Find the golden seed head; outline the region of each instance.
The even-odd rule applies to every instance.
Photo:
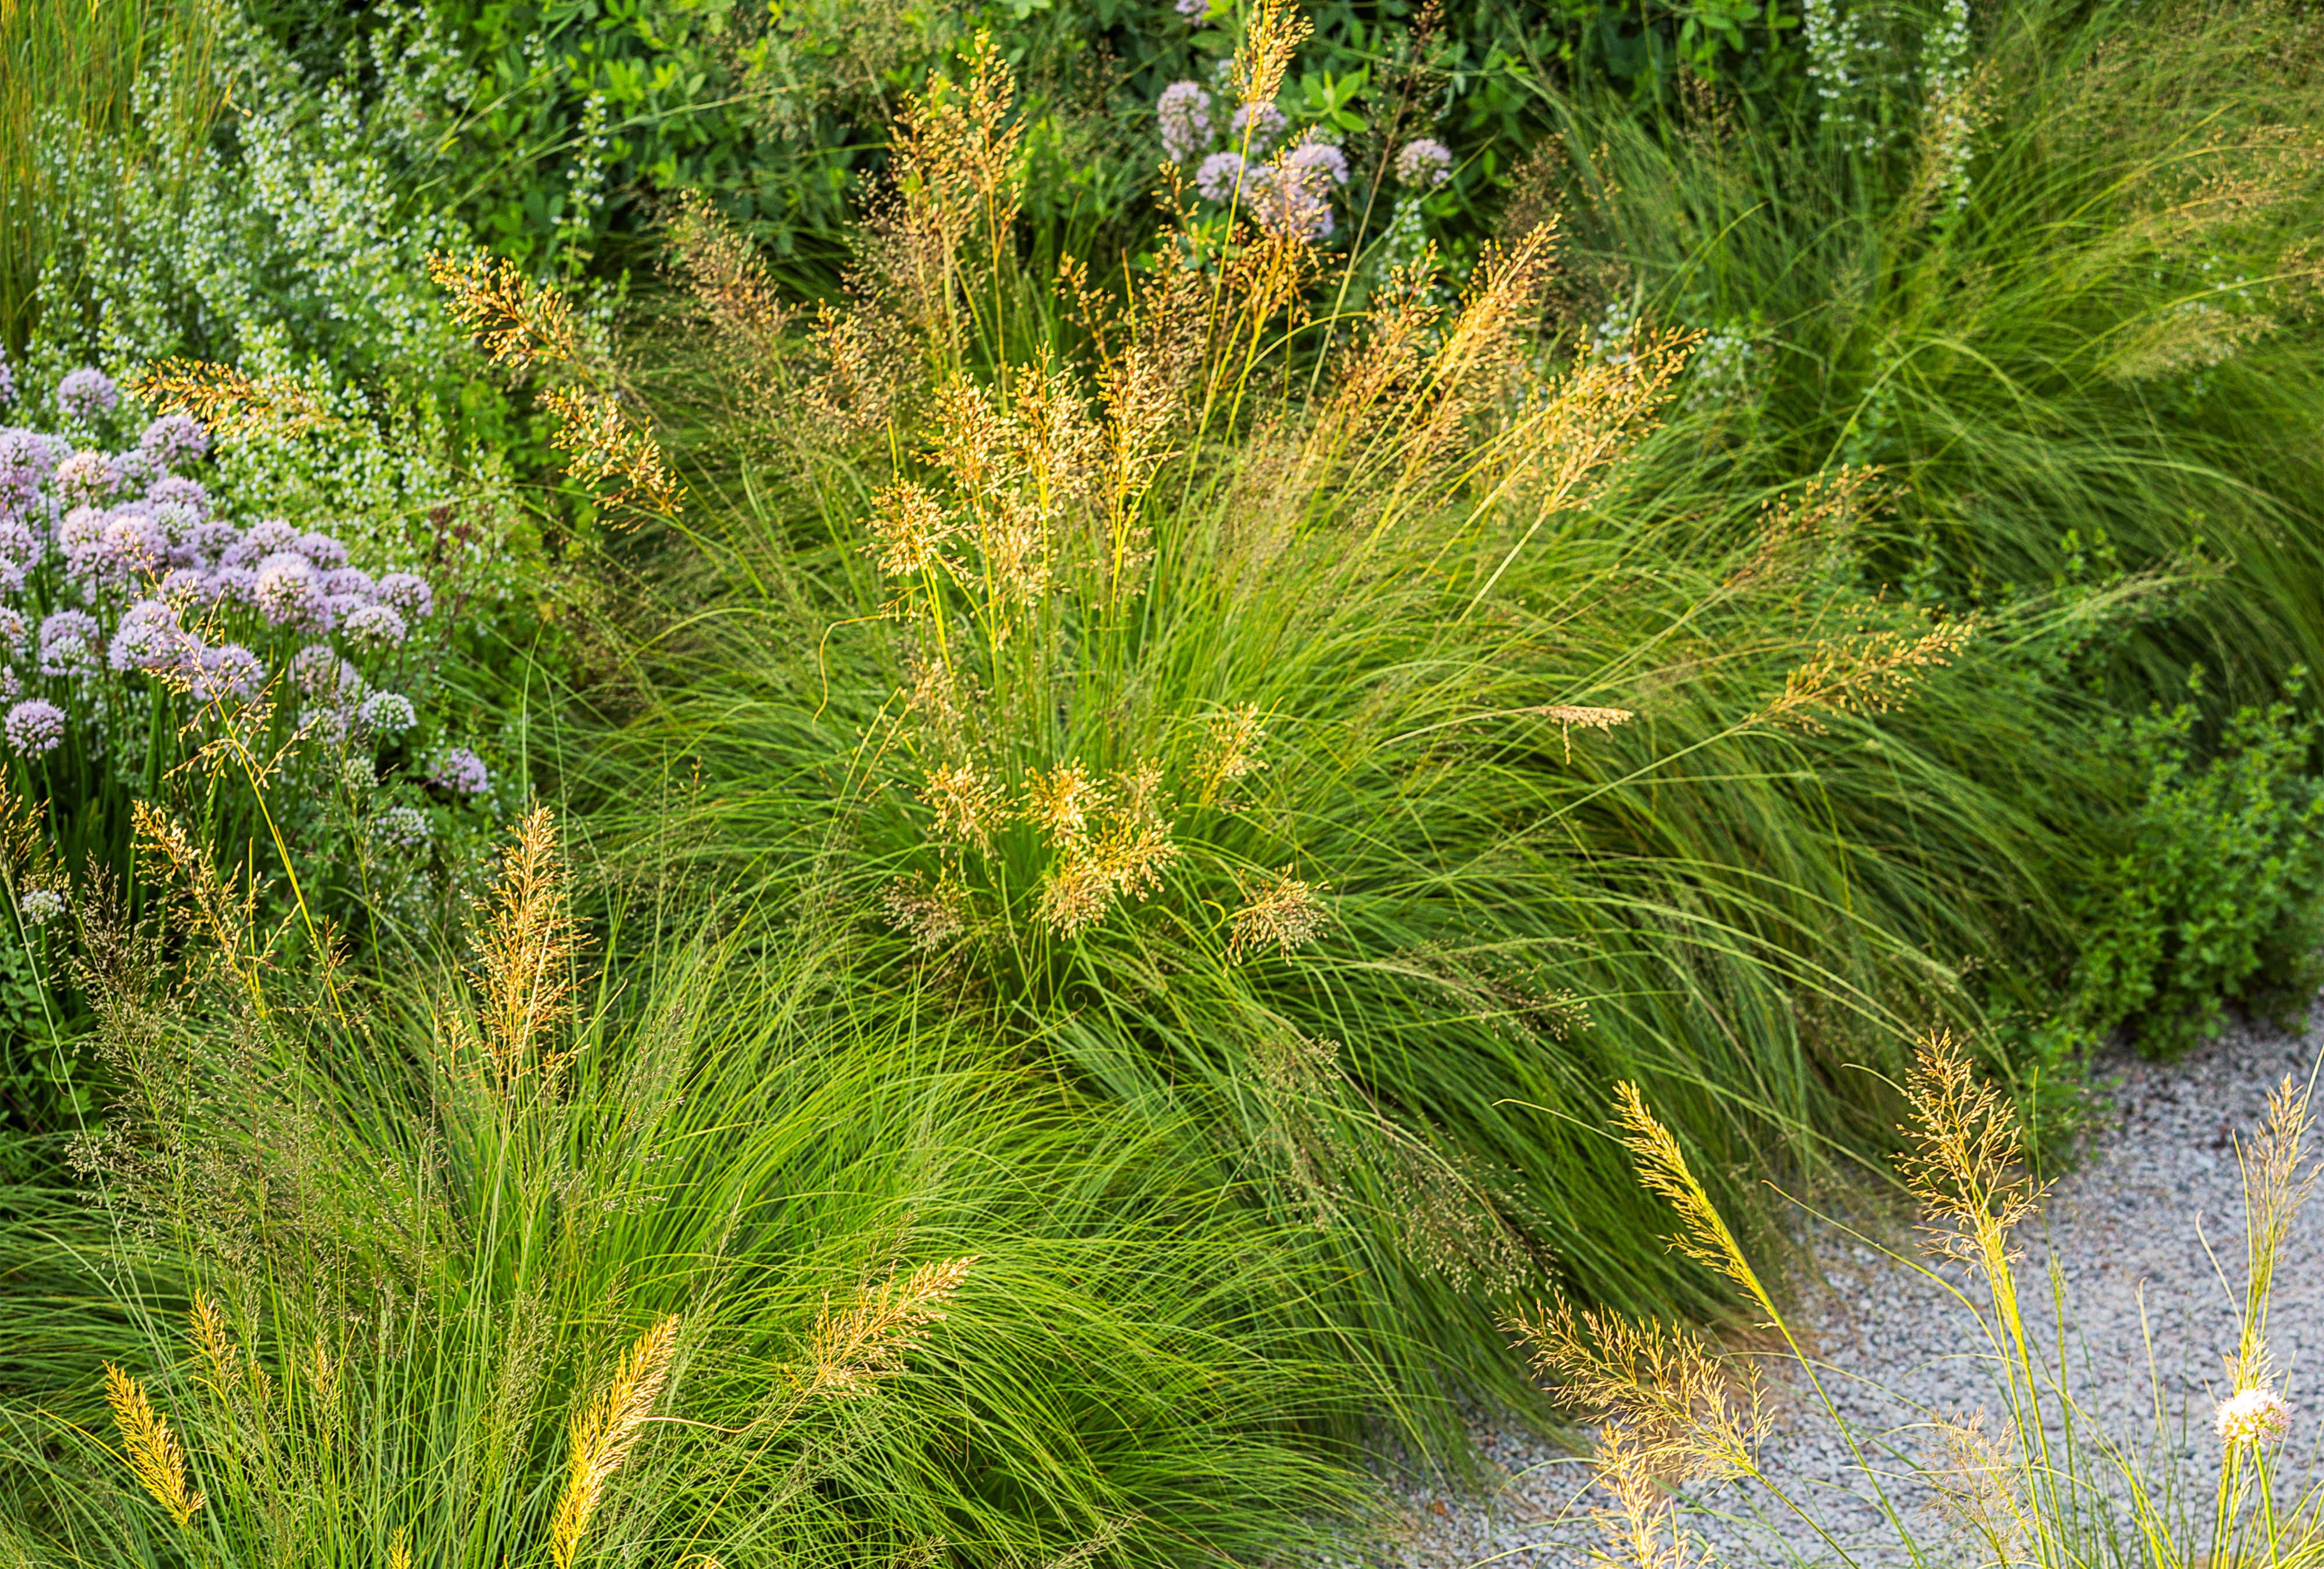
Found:
[[[1256,950],[1273,946],[1282,957],[1312,940],[1329,917],[1322,894],[1329,884],[1302,880],[1294,875],[1294,867],[1286,866],[1266,877],[1231,917],[1227,953],[1229,963],[1238,963]]]
[[[205,1496],[190,1487],[186,1455],[166,1420],[156,1411],[140,1382],[110,1362],[105,1364],[106,1398],[124,1444],[125,1457],[134,1476],[180,1527],[187,1528],[194,1513],[205,1505]]]
[[[672,1314],[645,1332],[624,1355],[605,1390],[595,1401],[576,1412],[570,1424],[567,1481],[552,1521],[551,1552],[558,1569],[568,1569],[608,1481],[627,1460],[666,1387],[676,1349],[680,1317]]]

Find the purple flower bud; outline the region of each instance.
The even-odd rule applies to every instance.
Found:
[[[60,501],[68,507],[103,505],[118,489],[118,478],[105,454],[93,450],[82,450],[65,459],[55,470],[54,481]]]
[[[1231,116],[1229,141],[1252,159],[1263,155],[1282,136],[1287,123],[1283,113],[1269,102],[1239,107]],[[1244,146],[1247,131],[1249,146]]]
[[[210,574],[208,586],[220,605],[232,604],[254,609],[257,603],[257,573],[246,566],[219,567]]]
[[[81,368],[67,374],[60,382],[56,393],[57,405],[70,418],[88,423],[114,410],[119,401],[118,389],[111,379],[94,368]]]
[[[208,434],[196,420],[181,412],[162,415],[149,423],[140,436],[139,448],[155,470],[165,474],[205,456],[208,448]]]
[[[323,591],[328,595],[353,595],[366,601],[376,598],[378,586],[372,576],[359,568],[341,567],[322,572],[320,582]]]
[[[300,536],[292,548],[306,557],[319,572],[346,567],[348,552],[342,543],[331,536],[318,532],[309,532]]]
[[[221,564],[222,552],[240,540],[241,533],[231,525],[221,521],[211,520],[198,522],[189,531],[188,541],[199,561]]]
[[[1255,183],[1241,155],[1232,151],[1212,153],[1199,165],[1194,180],[1197,191],[1205,199],[1222,204],[1235,199],[1240,187],[1246,191]]]
[[[427,619],[432,609],[432,590],[424,579],[411,573],[396,572],[387,574],[379,579],[376,589],[377,597],[380,602],[392,606],[412,621]]]
[[[254,701],[266,687],[265,667],[256,655],[242,645],[230,643],[205,651],[192,682],[193,696],[202,702]]]
[[[1320,190],[1330,185],[1344,186],[1351,178],[1348,164],[1342,148],[1328,143],[1310,139],[1304,141],[1286,156],[1284,166],[1305,184]]]
[[[1395,176],[1400,182],[1425,189],[1435,189],[1450,179],[1453,160],[1451,151],[1442,143],[1431,138],[1420,138],[1408,143],[1397,153],[1394,164]]]
[[[44,553],[44,542],[25,521],[18,517],[0,518],[0,584],[12,591],[21,588],[27,575],[39,562]]]
[[[328,699],[343,706],[354,703],[360,696],[364,683],[354,665],[345,660],[328,644],[316,643],[301,648],[290,663],[290,675],[301,691],[311,698]]]
[[[178,611],[205,606],[215,602],[215,590],[208,576],[195,567],[179,567],[171,569],[162,577],[158,586],[158,596]]]
[[[401,615],[391,606],[382,604],[366,604],[354,609],[346,615],[341,624],[343,634],[359,645],[382,648],[399,645],[406,640],[408,630]]]
[[[290,550],[278,550],[265,557],[257,568],[254,598],[258,610],[274,624],[328,631],[329,611],[319,591],[313,567],[304,556]]]
[[[98,667],[97,651],[101,642],[101,628],[94,616],[76,609],[54,612],[42,621],[39,636],[41,669],[44,675],[61,678],[95,674]]]
[[[166,475],[154,480],[147,489],[146,499],[158,505],[174,503],[190,507],[201,519],[208,520],[212,514],[211,500],[206,488],[194,479]]]
[[[23,757],[44,755],[61,742],[66,719],[62,711],[52,704],[37,698],[16,702],[7,712],[5,723],[5,736],[11,748]]]
[[[277,518],[254,522],[244,533],[244,541],[254,553],[254,560],[275,552],[296,549],[300,537],[300,531],[288,522]]]
[[[489,786],[489,773],[482,760],[470,749],[455,747],[447,749],[439,754],[429,772],[429,781],[455,794],[472,797],[483,794]]]
[[[178,672],[189,678],[199,668],[203,645],[180,624],[176,612],[164,601],[150,599],[133,604],[122,615],[110,646],[109,663],[115,671],[140,669],[157,673]]]
[[[1208,143],[1213,130],[1211,96],[1196,81],[1178,80],[1167,87],[1157,100],[1156,109],[1165,153],[1173,162],[1182,162]]]

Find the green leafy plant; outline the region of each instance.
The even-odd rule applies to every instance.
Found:
[[[2140,786],[2123,848],[2096,878],[2084,907],[2089,931],[2075,974],[2071,1012],[2094,1035],[2126,1025],[2143,1052],[2171,1057],[2218,1032],[2227,1006],[2236,1005],[2299,1013],[2323,976],[2317,955],[2324,942],[2324,780],[2316,773],[2320,722],[2299,706],[2303,686],[2296,680],[2285,701],[2236,710],[2214,750],[2197,749],[2198,708],[2190,702],[2116,725],[2112,738]]]

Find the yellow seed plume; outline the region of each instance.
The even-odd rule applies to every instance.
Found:
[[[2295,1218],[2319,1180],[2319,1166],[2305,1158],[2306,1140],[2315,1122],[2307,1089],[2288,1075],[2270,1095],[2266,1116],[2258,1133],[2238,1146],[2246,1214],[2246,1293],[2237,1350],[2228,1370],[2229,1386],[2238,1391],[2268,1384],[2271,1373],[2266,1328],[2274,1273]]]
[[[1664,1476],[1710,1480],[1744,1474],[1753,1469],[1753,1449],[1768,1427],[1758,1370],[1747,1362],[1726,1363],[1715,1357],[1699,1334],[1685,1326],[1573,1306],[1560,1294],[1550,1306],[1517,1317],[1512,1327],[1534,1347],[1536,1369],[1576,1405],[1620,1423],[1636,1455]]]
[[[1940,1030],[1922,1042],[1906,1088],[1914,1120],[1904,1131],[1911,1144],[1897,1164],[1904,1178],[1923,1205],[1925,1245],[1933,1255],[1976,1263],[1998,1290],[2006,1285],[2009,1262],[2017,1256],[2008,1239],[2013,1227],[2034,1212],[2042,1191],[2022,1168],[2023,1150],[2014,1112],[1989,1084],[1978,1079],[1970,1061],[1948,1033]]]
[[[568,1569],[609,1480],[627,1460],[666,1385],[680,1325],[679,1316],[672,1314],[642,1334],[621,1361],[608,1387],[596,1401],[576,1413],[570,1426],[567,1477],[552,1524],[551,1552],[558,1569]]]
[[[105,1364],[106,1398],[124,1444],[125,1455],[133,1474],[181,1529],[189,1527],[192,1515],[205,1505],[204,1494],[190,1488],[186,1455],[168,1424],[154,1408],[139,1381],[108,1361]]]
[[[217,436],[227,437],[267,429],[291,436],[330,421],[328,417],[307,388],[289,375],[276,374],[254,378],[235,368],[217,363],[172,357],[147,367],[129,382],[130,393],[160,411],[189,414]]]
[[[463,259],[438,253],[427,260],[428,276],[450,296],[449,309],[456,322],[470,334],[493,364],[522,366],[540,362],[576,362],[582,355],[579,329],[568,298],[562,291],[528,279],[513,261],[478,254]]]
[[[411,1564],[408,1527],[398,1527],[392,1537],[389,1550],[389,1569],[410,1569]]]
[[[826,1305],[808,1335],[808,1361],[801,1380],[806,1394],[849,1398],[867,1393],[879,1380],[902,1371],[904,1353],[920,1342],[927,1326],[945,1317],[942,1305],[962,1287],[977,1258],[969,1256],[925,1264],[899,1281],[893,1273],[879,1288],[862,1292],[853,1305],[835,1314]]]
[[[1234,58],[1231,78],[1239,102],[1246,106],[1273,100],[1279,92],[1287,67],[1298,45],[1309,36],[1313,25],[1298,11],[1293,0],[1259,0],[1242,45]]]
[[[1548,718],[1560,725],[1564,744],[1566,761],[1571,761],[1571,731],[1577,727],[1604,732],[1635,719],[1633,711],[1619,708],[1566,705],[1549,705],[1526,711]]]
[[[1729,1227],[1692,1171],[1674,1135],[1649,1111],[1637,1084],[1624,1081],[1616,1085],[1617,1121],[1621,1130],[1620,1141],[1630,1152],[1638,1179],[1650,1191],[1664,1198],[1678,1214],[1683,1229],[1664,1239],[1673,1249],[1726,1275],[1764,1306],[1768,1306],[1766,1296]]]
[[[566,877],[549,808],[536,805],[520,819],[513,842],[503,852],[499,880],[483,906],[476,933],[480,962],[475,980],[485,1046],[504,1087],[531,1074],[549,1077],[564,1065],[562,1055],[538,1050],[540,1038],[564,1017],[569,1007],[573,962],[582,946],[568,909]]]
[[[1294,867],[1285,866],[1263,881],[1231,916],[1227,955],[1230,963],[1238,963],[1258,950],[1273,946],[1280,957],[1313,940],[1329,917],[1323,895],[1329,884],[1320,881],[1311,882],[1294,876]]]
[[[239,1349],[232,1337],[221,1308],[206,1293],[196,1292],[189,1313],[192,1335],[208,1368],[215,1390],[222,1397],[233,1384],[240,1381],[243,1371]]]

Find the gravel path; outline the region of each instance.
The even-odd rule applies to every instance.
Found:
[[[2324,1007],[2315,1009],[2301,1036],[2240,1028],[2179,1063],[2158,1066],[2123,1054],[2102,1064],[2101,1080],[2115,1080],[2114,1125],[2098,1138],[2097,1158],[2057,1186],[2041,1216],[2024,1226],[2029,1320],[2044,1329],[2057,1361],[2054,1318],[2043,1283],[2053,1258],[2066,1284],[2069,1365],[2079,1400],[2116,1435],[2145,1447],[2155,1443],[2157,1394],[2198,1509],[2209,1509],[2218,1446],[2209,1426],[2225,1356],[2235,1348],[2244,1267],[2240,1175],[2233,1141],[2258,1125],[2267,1093],[2288,1073],[2305,1082],[2324,1047]],[[1932,1445],[1914,1426],[1932,1413],[2003,1409],[1964,1309],[1937,1287],[1841,1236],[1814,1245],[1828,1288],[1804,1309],[1838,1405],[1860,1429],[1891,1435],[1900,1451],[1926,1456]],[[1426,1569],[1582,1565],[1597,1537],[1575,1504],[1586,1480],[1572,1458],[1515,1426],[1480,1421],[1476,1435],[1501,1477],[1483,1497],[1414,1496],[1411,1535],[1378,1553],[1373,1562]],[[1827,1416],[1806,1401],[1786,1397],[1779,1428],[1762,1447],[1761,1463],[1796,1496],[1814,1497],[1818,1513],[1863,1565],[1906,1561]],[[2324,1354],[2324,1195],[2301,1214],[2279,1269],[2270,1338],[2296,1417],[2286,1476],[2315,1476],[2324,1438],[2315,1406],[2315,1364]],[[1688,1515],[1729,1564],[1834,1563],[1838,1555],[1790,1517],[1771,1525],[1736,1518],[1751,1496],[1732,1484],[1693,1495]],[[1930,1529],[1927,1492],[1906,1476],[1893,1491],[1918,1528]]]

